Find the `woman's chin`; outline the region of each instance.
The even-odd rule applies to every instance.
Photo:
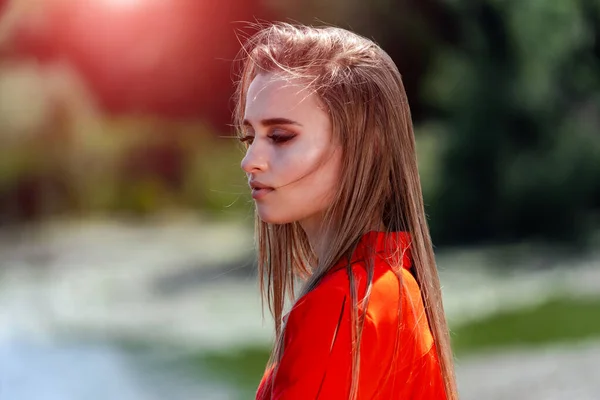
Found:
[[[283,219],[280,219],[267,216],[261,216],[259,213],[259,218],[260,218],[262,222],[273,225],[282,225],[291,222]]]
[[[295,221],[289,218],[285,218],[285,215],[279,215],[257,207],[257,213],[262,222],[274,225],[280,225],[290,223]]]

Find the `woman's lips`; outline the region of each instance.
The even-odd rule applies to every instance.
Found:
[[[275,189],[272,188],[254,188],[252,191],[252,198],[256,200],[257,200],[262,198]]]

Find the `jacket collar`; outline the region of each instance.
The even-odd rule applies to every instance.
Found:
[[[411,238],[409,233],[404,231],[391,232],[375,231],[369,231],[361,236],[350,258],[350,263],[352,264],[363,261],[374,255],[381,258],[393,257],[398,252],[401,254],[402,268],[411,269],[411,256],[410,252],[411,242]],[[342,257],[334,266],[331,271],[338,270],[347,266],[348,258]]]

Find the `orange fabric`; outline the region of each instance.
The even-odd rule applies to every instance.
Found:
[[[366,311],[360,353],[360,370],[358,400],[377,399],[445,400],[443,382],[435,349],[418,285],[410,271],[409,236],[405,232],[388,233],[371,231],[362,237],[351,260],[360,298],[364,296],[367,277],[364,260],[372,246],[378,254],[375,258],[373,284],[369,303]],[[266,371],[257,390],[257,399],[284,400],[316,399],[333,400],[348,400],[351,380],[351,299],[346,262],[340,261],[316,288],[298,301],[287,316],[284,343],[284,351],[275,376],[272,369]],[[403,250],[402,286],[386,259],[397,249]],[[402,299],[401,321],[398,320],[398,302]]]

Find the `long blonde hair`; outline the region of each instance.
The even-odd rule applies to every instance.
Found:
[[[276,341],[268,364],[275,367],[283,354],[282,338],[285,327],[282,317],[286,299],[295,301],[294,282],[298,276],[305,279],[297,298],[312,290],[335,263],[349,254],[372,222],[372,215],[380,215],[388,232],[405,231],[410,233],[413,268],[420,287],[430,327],[435,341],[448,399],[458,399],[448,327],[443,308],[441,289],[423,203],[421,186],[417,167],[415,143],[409,105],[399,71],[390,57],[372,41],[344,29],[332,27],[312,27],[282,23],[264,26],[246,42],[241,53],[241,67],[236,94],[235,124],[241,136],[247,91],[251,82],[259,73],[272,72],[283,73],[303,80],[318,96],[331,118],[333,138],[342,145],[342,178],[332,204],[326,211],[323,224],[328,232],[333,232],[324,255],[317,259],[302,229],[297,222],[279,225],[266,224],[255,215],[255,231],[261,292],[275,320]],[[349,271],[353,308],[353,337],[359,339],[362,328],[358,317],[355,280]],[[360,340],[352,340],[357,346],[353,351],[351,398],[356,398],[359,369]],[[367,298],[372,282],[372,271],[368,273]]]

